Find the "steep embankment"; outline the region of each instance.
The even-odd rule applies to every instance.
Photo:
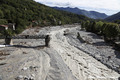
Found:
[[[0,48],[1,51],[5,53],[3,54],[8,54],[10,55],[4,56],[0,56],[2,57],[6,57],[2,60],[0,60],[0,79],[5,80],[14,80],[14,79],[18,80],[25,79],[44,80],[93,80],[93,78],[96,80],[111,80],[109,79],[117,80],[118,77],[120,77],[119,74],[108,68],[92,57],[78,49],[69,43],[68,42],[68,37],[67,37],[63,35],[65,30],[72,30],[70,31],[76,30],[75,26],[75,24],[73,28],[67,28],[56,26],[58,27],[52,27],[50,28],[48,27],[40,29],[36,28],[32,29],[29,29],[23,32],[22,34],[32,34],[33,31],[35,35],[36,34],[50,34],[51,36],[50,46],[49,48],[45,47],[43,47],[44,43],[44,40],[14,40],[15,44],[20,44],[23,46],[12,47]],[[77,32],[73,32],[68,35],[72,35],[76,33]]]

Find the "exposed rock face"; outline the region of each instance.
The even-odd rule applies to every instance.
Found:
[[[53,27],[49,28],[47,27],[42,29],[37,33],[34,34],[49,34],[51,39],[50,40],[50,47],[44,47],[44,40],[38,40],[40,39],[34,40],[14,40],[14,44],[22,44],[22,46],[16,47],[12,47],[0,48],[0,50],[8,51],[7,52],[11,54],[7,56],[4,56],[7,58],[4,60],[0,60],[0,64],[5,63],[7,64],[3,65],[0,65],[0,78],[3,80],[14,80],[19,78],[20,79],[24,79],[43,80],[94,80],[118,80],[118,77],[120,77],[118,73],[110,69],[109,69],[104,65],[92,57],[75,47],[74,46],[75,43],[71,44],[68,42],[70,38],[66,35],[64,37],[64,31],[67,29],[68,29],[71,31],[77,28],[67,28],[57,26],[58,27]],[[27,30],[23,32],[23,34],[28,33],[29,30]],[[74,35],[74,31],[73,33],[69,34],[70,35]],[[31,32],[31,33],[35,30],[30,30]]]

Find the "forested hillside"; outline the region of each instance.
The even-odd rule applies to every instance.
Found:
[[[62,11],[58,11],[46,6],[36,2],[32,0],[0,0],[0,25],[11,23],[15,23],[16,29],[14,33],[19,33],[29,26],[31,25],[34,26],[45,26],[52,25],[65,24],[69,24],[79,22],[82,20],[87,20],[88,18],[84,16],[74,15],[76,14],[69,13]]]

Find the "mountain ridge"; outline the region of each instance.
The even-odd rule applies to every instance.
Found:
[[[108,17],[105,13],[101,13],[94,11],[89,11],[80,9],[76,7],[75,8],[65,7],[67,8],[61,7],[51,7],[58,10],[61,10],[73,13],[80,15],[82,15],[86,16],[90,18],[97,19],[104,19]]]
[[[111,21],[120,20],[120,12],[117,13],[112,15],[104,19],[107,21]]]

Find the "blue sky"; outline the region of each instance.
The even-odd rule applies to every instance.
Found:
[[[52,6],[53,8],[53,6],[64,7],[79,7],[77,8],[84,9],[90,11],[97,11],[102,13],[106,13],[107,15],[111,15],[116,13],[119,12],[120,12],[120,0],[34,0],[38,2],[39,2],[48,6]]]

